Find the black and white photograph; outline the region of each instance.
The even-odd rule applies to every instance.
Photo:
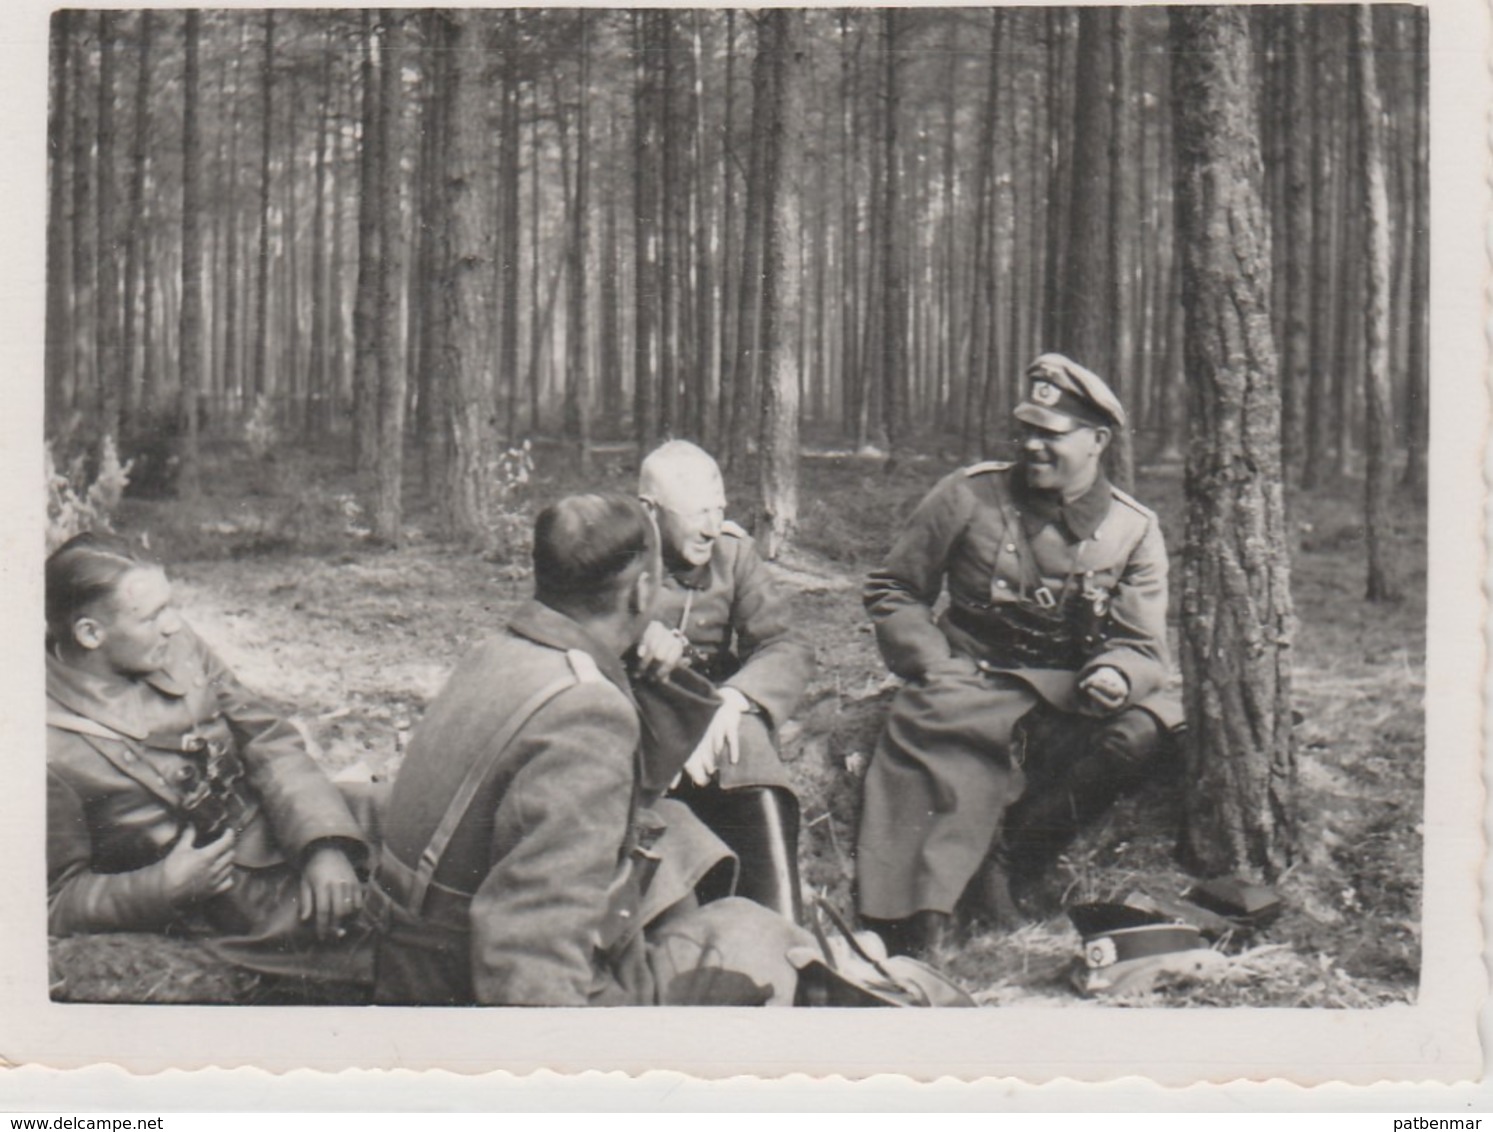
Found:
[[[1,950],[51,1043],[90,1018],[184,1027],[180,1064],[260,1064],[247,1037],[275,1019],[357,1033],[335,1063],[507,1069],[540,1013],[451,1007],[734,1007],[657,1016],[792,1037],[833,1066],[826,1032],[962,1035],[948,1073],[1103,1079],[1151,1048],[1081,1052],[1090,1037],[1151,1025],[1177,1047],[1173,1080],[1256,1075],[1237,1061],[1310,1044],[1314,1080],[1425,1079],[1476,1071],[1480,895],[1481,466],[1486,418],[1477,217],[1442,129],[1445,77],[1487,64],[1463,4],[1104,6],[36,9],[30,202],[36,320],[8,327],[27,342],[23,531],[6,560],[30,580],[11,656],[38,702],[6,813],[26,871]],[[615,1035],[656,1015],[621,1009],[565,1024]],[[1239,1044],[1226,1058],[1194,1039],[1228,1018]],[[1376,1053],[1338,1065],[1328,1034],[1348,1032]],[[568,1068],[648,1064],[647,1043]],[[899,1069],[890,1045],[843,1072]],[[418,1055],[374,1036],[408,1029]],[[505,1051],[471,1052],[491,1024]],[[447,1025],[467,1052],[443,1061]]]

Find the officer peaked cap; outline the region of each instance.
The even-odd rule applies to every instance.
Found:
[[[1049,353],[1040,356],[1028,367],[1026,375],[1029,381],[1026,396],[1013,412],[1016,419],[1050,431],[1065,433],[1080,427],[1124,428],[1127,420],[1124,409],[1116,395],[1098,375],[1061,354]]]

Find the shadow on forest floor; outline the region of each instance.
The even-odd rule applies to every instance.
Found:
[[[1279,885],[1287,910],[1212,982],[1171,984],[1132,1001],[1137,1005],[1371,1006],[1415,1000],[1419,972],[1423,815],[1426,542],[1424,501],[1400,507],[1395,539],[1406,600],[1374,607],[1363,601],[1364,555],[1358,486],[1298,495],[1291,501],[1293,526],[1299,769],[1299,856]],[[524,565],[456,550],[419,536],[429,502],[410,492],[411,541],[397,552],[370,546],[361,536],[351,480],[324,458],[289,456],[276,466],[252,465],[246,453],[225,447],[208,470],[209,494],[198,503],[128,501],[122,526],[143,534],[171,567],[188,617],[251,686],[297,710],[329,768],[392,774],[410,727],[464,650],[498,627],[529,590]],[[805,461],[802,541],[782,575],[819,650],[820,669],[798,719],[785,731],[784,751],[804,802],[803,864],[805,883],[847,909],[859,779],[885,712],[890,688],[859,602],[860,581],[923,492],[952,464],[931,458],[912,462],[888,477],[877,462],[836,457]],[[985,1004],[1081,1005],[1064,978],[1080,941],[1059,910],[1064,901],[1122,898],[1135,889],[1176,896],[1191,880],[1172,860],[1180,791],[1163,783],[1127,800],[1072,847],[1046,882],[1052,917],[1011,933],[975,933],[940,959]],[[1142,472],[1136,495],[1161,513],[1176,567],[1184,533],[1180,475],[1167,469]],[[571,462],[542,452],[533,490],[545,499],[580,486]],[[604,454],[592,485],[630,490],[630,453]],[[738,517],[751,513],[745,477],[732,477]]]

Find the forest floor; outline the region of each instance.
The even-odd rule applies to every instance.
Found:
[[[525,552],[485,557],[422,537],[430,501],[410,492],[411,536],[403,550],[379,549],[363,537],[349,477],[331,456],[300,454],[255,461],[239,446],[223,445],[210,455],[201,502],[126,499],[118,525],[139,536],[169,565],[186,615],[250,686],[294,709],[333,772],[391,775],[410,729],[464,650],[499,627],[530,589]],[[1293,584],[1299,627],[1294,649],[1299,762],[1298,857],[1276,886],[1286,909],[1272,925],[1231,950],[1233,960],[1209,981],[1176,979],[1129,1001],[1149,1006],[1222,1005],[1364,1007],[1415,1000],[1419,975],[1422,878],[1426,549],[1424,504],[1407,501],[1396,510],[1395,555],[1407,597],[1393,606],[1363,602],[1364,554],[1358,487],[1292,498]],[[859,781],[892,691],[859,601],[860,584],[916,501],[952,463],[938,458],[911,459],[890,475],[879,460],[820,454],[804,460],[801,543],[779,573],[819,651],[819,672],[782,746],[804,803],[803,866],[805,885],[848,910]],[[1066,902],[1124,898],[1135,890],[1175,898],[1193,881],[1174,861],[1181,792],[1175,780],[1147,788],[1121,804],[1065,854],[1046,882],[1053,915],[1009,934],[977,931],[937,959],[985,1005],[1082,1005],[1066,979],[1080,941],[1060,909]],[[1135,494],[1162,515],[1179,587],[1183,518],[1180,467],[1143,469]],[[559,451],[540,451],[528,498],[515,499],[512,528],[521,531],[533,501],[582,486],[571,459]],[[631,452],[602,457],[592,485],[630,490]],[[732,496],[745,518],[751,494],[744,479]]]

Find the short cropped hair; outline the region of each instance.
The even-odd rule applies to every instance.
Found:
[[[123,577],[136,568],[154,568],[157,564],[143,557],[122,541],[89,532],[83,532],[69,539],[49,555],[45,564],[45,608],[48,644],[71,640],[74,622],[89,609],[106,600],[112,600]]]
[[[601,614],[616,609],[618,596],[648,564],[657,542],[652,521],[640,503],[624,496],[609,494],[582,494],[565,497],[545,507],[535,521],[533,559],[536,598],[547,605]]]

